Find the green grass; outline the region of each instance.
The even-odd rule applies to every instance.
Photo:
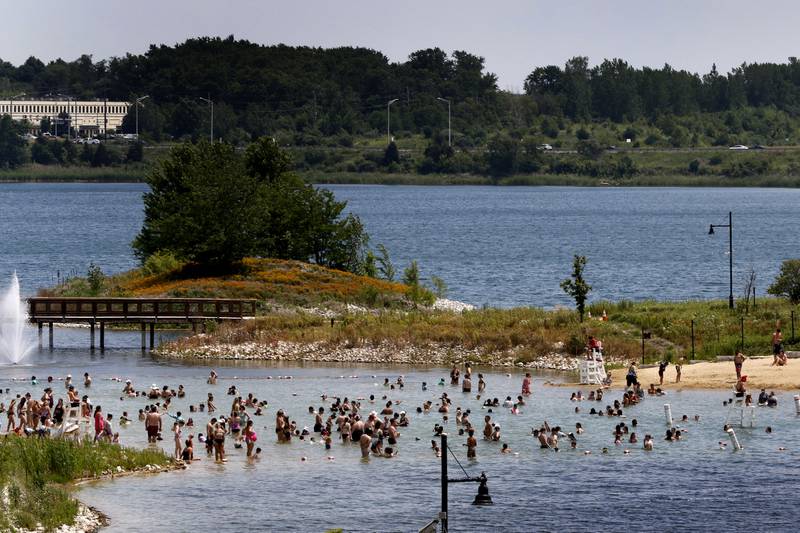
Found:
[[[0,182],[142,182],[147,169],[143,166],[127,167],[101,167],[97,168],[82,166],[55,166],[27,165],[16,169],[8,170],[0,170]]]
[[[8,501],[0,501],[0,530],[5,531],[18,527],[33,530],[39,525],[48,532],[62,525],[73,523],[78,509],[78,503],[69,493],[65,484],[79,479],[97,477],[120,466],[129,471],[149,465],[167,466],[173,460],[160,451],[124,448],[106,443],[93,443],[88,440],[77,443],[60,439],[8,436],[0,440],[0,487],[8,493]]]

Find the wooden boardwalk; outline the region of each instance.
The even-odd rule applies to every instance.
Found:
[[[53,323],[85,323],[90,325],[90,348],[95,349],[95,328],[99,325],[101,351],[105,348],[105,323],[140,324],[142,341],[141,348],[146,349],[146,333],[149,325],[149,346],[153,349],[155,338],[155,324],[191,324],[195,332],[199,324],[204,330],[206,321],[242,320],[255,317],[257,300],[233,299],[180,298],[100,298],[78,297],[34,297],[28,299],[28,311],[29,321],[38,325],[39,341],[41,345],[43,325],[48,323],[49,337],[49,347],[53,348]]]

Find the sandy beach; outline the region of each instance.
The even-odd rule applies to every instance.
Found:
[[[665,372],[663,390],[694,389],[732,389],[736,381],[735,369],[732,360],[722,362],[700,362],[693,364],[683,364],[681,383],[675,383],[676,374],[674,365],[669,365]],[[769,357],[749,358],[744,362],[742,374],[748,376],[748,390],[757,392],[761,387],[770,390],[800,390],[800,359],[790,359],[787,365],[782,367],[771,366],[773,358]],[[638,369],[639,380],[646,389],[652,382],[658,386],[658,367]],[[612,370],[614,386],[624,386],[627,368]]]

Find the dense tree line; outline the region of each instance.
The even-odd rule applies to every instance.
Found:
[[[483,58],[461,50],[448,54],[437,48],[415,51],[403,62],[392,62],[378,51],[356,47],[328,48],[265,46],[232,38],[192,38],[174,46],[151,46],[147,53],[95,61],[87,55],[70,62],[58,60],[46,64],[32,57],[18,67],[0,60],[0,94],[58,95],[131,101],[138,96],[149,95],[139,113],[140,130],[148,140],[200,140],[208,135],[210,112],[202,97],[214,100],[214,128],[216,137],[240,146],[266,134],[282,146],[301,147],[293,156],[295,169],[358,172],[472,173],[501,177],[521,173],[582,174],[596,176],[625,176],[637,173],[635,161],[603,155],[609,145],[649,148],[795,144],[800,132],[800,62],[792,57],[785,63],[744,64],[724,74],[714,68],[702,75],[666,66],[637,68],[620,59],[610,59],[592,67],[587,57],[574,57],[564,64],[534,68],[526,80],[523,95],[499,90],[495,75],[486,71]],[[113,164],[141,159],[141,145],[128,154],[89,154],[89,150],[37,143],[26,149],[11,133],[15,126],[0,123],[0,166],[16,166],[27,160],[45,164]],[[398,99],[391,109],[392,130],[399,142],[371,150],[359,146],[364,138],[384,138],[388,101]],[[536,149],[545,142],[557,149],[577,151],[581,158],[544,157]],[[447,142],[447,100],[452,106],[453,143]],[[763,167],[730,167],[731,174],[768,172]],[[685,168],[688,173],[709,172],[719,167],[711,164]],[[134,113],[130,113],[123,126],[126,133],[134,130]],[[416,134],[425,145],[410,148],[407,139]]]
[[[140,128],[154,137],[198,136],[208,130],[208,111],[199,96],[215,100],[215,127],[223,138],[253,137],[284,131],[296,132],[298,144],[314,144],[315,136],[352,135],[384,131],[387,101],[400,98],[393,110],[394,129],[421,133],[425,128],[440,129],[446,126],[447,106],[436,98],[452,101],[455,127],[467,134],[499,127],[513,127],[533,115],[586,120],[632,121],[645,118],[770,106],[794,115],[800,112],[800,62],[792,56],[785,64],[762,63],[744,64],[728,73],[719,73],[715,67],[703,75],[672,68],[636,68],[621,59],[609,59],[592,68],[587,57],[573,57],[562,67],[553,65],[535,68],[524,82],[527,98],[521,101],[498,89],[495,75],[485,71],[483,58],[461,50],[449,55],[437,48],[414,51],[405,62],[394,63],[377,50],[349,47],[327,49],[307,47],[267,46],[232,38],[194,38],[174,46],[153,46],[143,55],[130,54],[96,62],[87,54],[71,62],[59,59],[46,64],[32,56],[19,67],[0,60],[0,92],[24,91],[31,95],[68,94],[76,98],[105,98],[130,101],[137,95],[151,95],[140,113]],[[133,129],[132,121],[127,121],[125,129]]]

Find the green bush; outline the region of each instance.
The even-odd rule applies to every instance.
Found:
[[[166,251],[159,251],[146,258],[142,267],[143,271],[148,275],[161,275],[176,271],[184,265],[173,253]]]

